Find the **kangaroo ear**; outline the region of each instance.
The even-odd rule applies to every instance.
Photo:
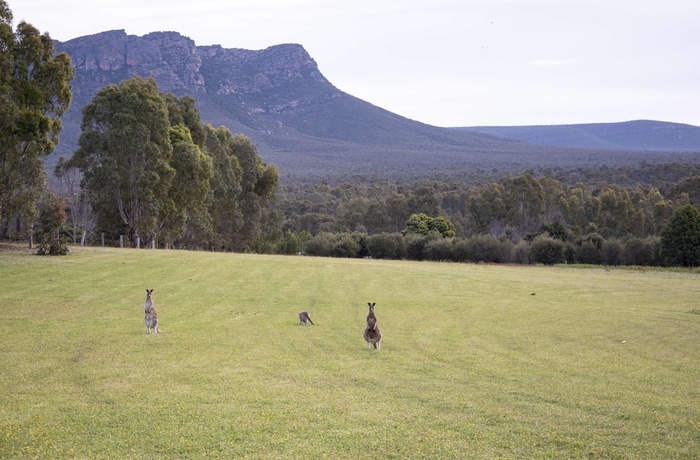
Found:
[[[376,302],[375,302],[370,305],[373,307],[376,305]]]

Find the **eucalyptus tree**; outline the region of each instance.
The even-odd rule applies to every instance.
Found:
[[[212,160],[213,170],[213,176],[211,180],[211,188],[208,200],[208,210],[199,222],[200,226],[200,233],[207,236],[205,247],[211,250],[233,250],[233,242],[234,236],[242,225],[243,215],[239,206],[239,201],[243,171],[237,158],[233,153],[230,146],[234,137],[227,128],[223,127],[216,129],[209,125],[205,129],[205,148]]]
[[[170,128],[170,138],[173,151],[172,155],[171,166],[176,172],[165,204],[158,219],[160,240],[170,245],[179,239],[184,232],[187,224],[201,215],[206,205],[210,189],[210,181],[213,176],[212,158],[205,154],[193,140],[189,128],[180,124]]]
[[[700,211],[691,204],[686,204],[676,209],[667,226],[661,233],[661,255],[670,265],[687,266],[700,266]]]
[[[270,202],[274,198],[279,180],[279,173],[273,165],[266,165],[260,156],[255,145],[246,136],[239,134],[232,138],[229,145],[233,154],[237,159],[242,171],[241,190],[239,204],[241,212],[244,216],[243,221],[233,239],[233,249],[237,251],[251,249],[262,237],[262,223],[266,219]]]
[[[507,210],[507,218],[510,224],[525,231],[534,231],[540,226],[544,216],[545,194],[544,189],[538,180],[529,173],[526,173],[509,179],[504,182],[504,186]]]
[[[14,32],[12,26],[13,15],[6,1],[0,0],[0,213],[1,235],[6,233],[8,221],[16,216],[25,216],[29,225],[36,215],[36,203],[46,182],[46,177],[42,160],[54,150],[62,127],[60,118],[68,108],[72,98],[70,83],[74,77],[74,71],[67,53],[56,54],[53,42],[48,33],[41,34],[35,27],[23,21],[18,24]]]
[[[93,208],[98,218],[98,226],[111,229],[116,232],[123,230],[128,234],[131,244],[135,245],[138,237],[145,242],[157,239],[161,217],[175,206],[169,192],[177,171],[171,165],[173,149],[171,144],[168,106],[154,79],[136,77],[118,84],[105,86],[83,110],[82,131],[79,141],[79,147],[70,162],[80,168],[84,176],[83,185],[91,197]]]

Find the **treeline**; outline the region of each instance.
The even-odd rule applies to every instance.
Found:
[[[677,183],[664,183],[662,187],[638,183],[632,186],[621,186],[612,182],[619,172],[609,168],[611,182],[594,186],[583,180],[572,184],[550,176],[536,177],[529,173],[506,177],[496,181],[474,185],[459,182],[429,181],[413,184],[342,184],[335,186],[324,184],[306,187],[281,186],[273,206],[285,215],[284,228],[296,232],[304,231],[313,235],[323,232],[338,233],[355,231],[369,234],[401,232],[411,215],[422,213],[433,217],[444,216],[454,224],[458,238],[486,234],[516,242],[539,232],[547,225],[559,224],[570,238],[580,238],[593,233],[609,238],[658,236],[676,209],[685,204],[700,205],[700,170],[697,165],[654,165],[659,171],[673,169],[680,175]],[[653,166],[645,165],[645,171]]]
[[[324,184],[307,187],[282,186],[274,205],[284,216],[285,233],[277,252],[303,252],[314,255],[345,257],[360,257],[514,263],[555,263],[560,262],[597,264],[660,265],[669,262],[662,254],[661,235],[676,211],[685,205],[700,206],[700,172],[697,165],[642,164],[637,170],[605,168],[591,169],[595,186],[583,181],[568,183],[572,178],[583,179],[582,172],[559,171],[560,178],[536,177],[529,173],[506,177],[496,181],[474,185],[457,182],[429,181],[412,185],[392,184],[342,184],[335,186]],[[416,232],[408,225],[417,214],[444,218],[453,225],[454,233],[446,237],[438,232]],[[636,185],[621,186],[604,180],[606,172],[608,179]]]
[[[615,265],[661,266],[670,265],[662,250],[662,240],[659,236],[616,238],[605,238],[595,234],[580,239],[563,241],[545,232],[533,238],[515,243],[505,238],[497,238],[491,235],[477,235],[469,237],[441,237],[437,232],[424,235],[398,233],[384,233],[372,235],[358,232],[342,233],[321,232],[315,236],[310,236],[300,244],[299,239],[293,232],[285,234],[285,243],[279,247],[289,253],[296,249],[305,249],[305,255],[346,258],[365,258],[428,261],[441,261],[483,263],[531,264],[538,263],[549,265],[564,263]]]

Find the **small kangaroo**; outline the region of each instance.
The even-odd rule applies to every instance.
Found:
[[[380,329],[377,323],[377,318],[374,312],[374,310],[376,303],[368,303],[369,308],[369,312],[367,316],[367,325],[364,331],[364,338],[368,345],[368,349],[371,349],[371,345],[376,349],[380,351],[381,347],[380,343],[382,336]]]
[[[157,313],[152,300],[152,295],[153,289],[146,289],[147,294],[145,302],[145,324],[147,328],[147,333],[150,334],[152,328],[156,334],[159,333],[158,327],[157,326],[158,322],[158,318]]]
[[[301,325],[306,325],[308,321],[311,325],[315,325],[311,319],[309,313],[305,311],[303,311],[299,313],[300,326]]]

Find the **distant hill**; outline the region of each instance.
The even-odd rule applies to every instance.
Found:
[[[498,126],[457,128],[461,130],[494,135],[503,138],[515,139],[539,145],[560,146],[576,148],[620,150],[651,151],[700,152],[700,127],[685,124],[646,120],[628,121],[629,122],[561,125],[500,127]]]
[[[301,45],[283,44],[261,50],[227,49],[217,46],[197,46],[193,40],[176,32],[155,32],[140,37],[126,34],[125,30],[115,30],[56,43],[56,49],[69,53],[77,70],[73,86],[74,102],[63,119],[64,129],[57,150],[49,160],[49,164],[60,156],[69,157],[75,151],[80,133],[81,110],[103,86],[139,75],[146,77],[153,76],[162,90],[180,96],[188,94],[195,98],[204,121],[216,126],[224,125],[234,133],[243,133],[255,143],[264,160],[277,166],[283,179],[328,179],[337,180],[360,176],[408,176],[412,177],[463,174],[479,171],[517,171],[540,166],[571,167],[594,164],[636,164],[640,161],[700,161],[697,154],[618,151],[614,152],[543,146],[466,129],[441,128],[414,121],[375,106],[341,91],[323,76],[316,63]]]

